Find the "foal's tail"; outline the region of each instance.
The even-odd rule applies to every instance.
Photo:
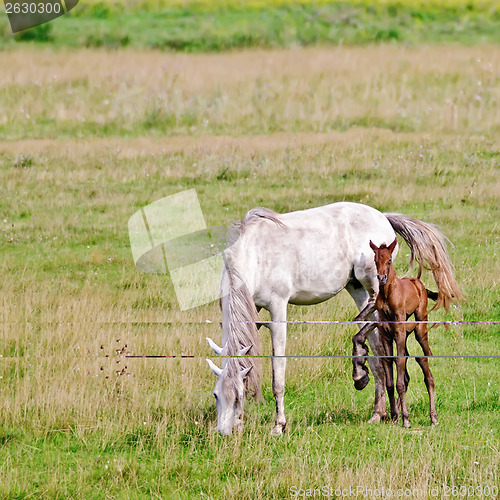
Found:
[[[392,214],[384,214],[393,228],[405,241],[411,252],[409,273],[415,260],[419,265],[418,277],[420,277],[422,268],[432,271],[438,290],[437,300],[432,310],[437,309],[442,306],[448,311],[451,303],[465,299],[455,279],[452,266],[446,248],[444,235],[433,225],[404,215],[390,213]]]
[[[260,337],[257,327],[257,323],[260,319],[251,295],[247,287],[237,271],[232,267],[230,257],[226,256],[224,272],[227,276],[227,280],[223,279],[220,304],[222,311],[222,318],[223,340],[225,337],[227,344],[226,356],[236,356],[244,349],[250,346],[249,350],[242,356],[234,359],[239,370],[251,368],[244,380],[246,390],[258,400],[263,401],[261,389],[261,364],[260,359],[251,356],[261,356],[261,348]]]

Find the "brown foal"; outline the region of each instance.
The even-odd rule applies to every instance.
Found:
[[[409,416],[405,401],[405,394],[409,380],[406,368],[408,352],[406,348],[407,337],[413,331],[418,342],[422,348],[425,357],[417,357],[416,360],[421,367],[429,396],[431,425],[438,424],[435,406],[435,387],[433,377],[429,367],[428,357],[432,355],[428,340],[427,323],[405,323],[412,314],[416,321],[427,321],[428,315],[427,310],[428,298],[436,300],[439,294],[427,290],[419,278],[397,278],[392,261],[392,253],[397,243],[396,238],[388,247],[384,244],[378,247],[370,241],[370,246],[374,252],[379,289],[375,304],[370,305],[355,319],[359,321],[366,317],[376,309],[380,323],[375,322],[365,325],[353,339],[353,356],[367,356],[368,350],[365,342],[367,336],[376,326],[379,330],[387,357],[383,359],[386,376],[386,386],[390,402],[392,419],[397,421],[400,406],[403,419],[403,427],[410,427]],[[368,371],[364,357],[353,357],[353,376],[357,390],[363,389],[368,382]],[[393,361],[393,341],[396,341],[397,355],[396,361],[397,373],[396,389],[398,393],[398,405],[394,399],[394,385],[392,365]],[[383,323],[390,321],[403,323]]]

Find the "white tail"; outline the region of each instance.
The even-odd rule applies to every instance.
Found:
[[[438,297],[432,310],[443,306],[447,312],[451,304],[465,299],[455,279],[452,266],[446,248],[444,235],[433,225],[401,214],[385,214],[396,233],[404,239],[411,251],[410,270],[415,259],[419,265],[418,277],[420,277],[422,268],[432,271],[438,290]]]

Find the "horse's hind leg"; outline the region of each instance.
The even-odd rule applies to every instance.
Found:
[[[425,382],[429,396],[431,425],[437,425],[438,423],[437,414],[435,406],[435,386],[433,377],[429,365],[428,357],[417,357],[416,360],[423,372]],[[415,336],[423,351],[425,356],[432,356],[432,354],[428,341],[427,325],[424,323],[419,324],[415,330]],[[424,320],[427,320],[426,315]]]

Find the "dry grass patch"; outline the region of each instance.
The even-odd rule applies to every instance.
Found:
[[[194,55],[126,51],[113,53],[87,50],[56,53],[41,51],[6,52],[2,57],[5,70],[0,77],[1,93],[0,132],[7,138],[32,137],[126,135],[131,137],[145,135],[241,135],[277,132],[325,132],[357,126],[386,128],[394,131],[485,133],[498,128],[500,121],[498,112],[500,51],[495,47],[448,47],[414,48],[380,46],[364,48],[307,49],[283,51],[251,51],[226,54]]]

